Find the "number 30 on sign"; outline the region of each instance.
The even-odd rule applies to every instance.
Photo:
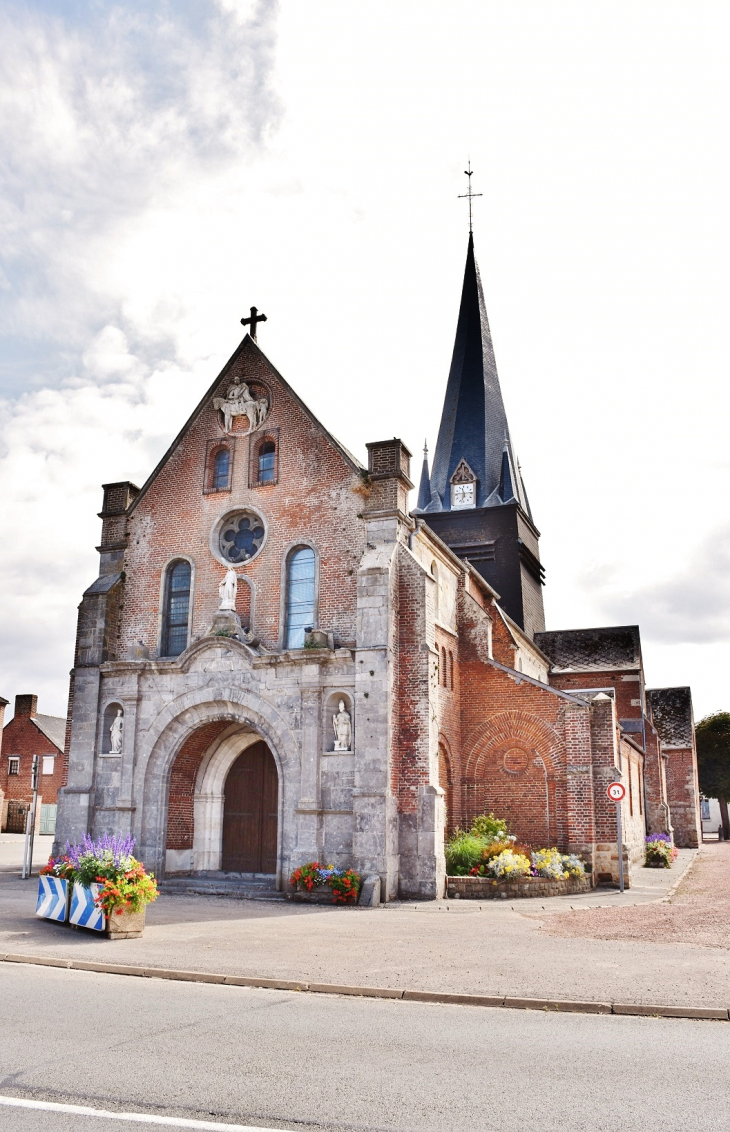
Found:
[[[610,799],[615,802],[620,802],[626,797],[626,788],[621,782],[612,782],[607,788],[607,794]]]

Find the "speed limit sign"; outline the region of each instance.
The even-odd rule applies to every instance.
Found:
[[[607,788],[607,794],[610,799],[615,802],[620,802],[625,798],[626,792],[625,786],[620,782],[612,782]]]

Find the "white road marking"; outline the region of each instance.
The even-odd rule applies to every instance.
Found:
[[[281,1129],[273,1129],[256,1126],[234,1124],[192,1119],[161,1116],[136,1112],[115,1112],[82,1106],[39,1101],[16,1097],[0,1096],[0,1105],[73,1115],[86,1116],[121,1121],[135,1122],[166,1126],[175,1128],[196,1129],[202,1132],[281,1132]]]

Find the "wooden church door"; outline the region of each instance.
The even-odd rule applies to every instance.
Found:
[[[261,740],[245,750],[232,765],[227,777],[224,790],[222,869],[230,872],[275,873],[277,861],[278,791],[278,776],[275,761],[267,745]]]

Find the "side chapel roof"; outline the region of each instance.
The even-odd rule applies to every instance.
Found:
[[[478,477],[476,506],[495,506],[516,501],[531,519],[531,514],[518,463],[513,450],[503,402],[479,271],[475,256],[473,236],[470,232],[454,349],[430,480],[430,499],[426,507],[421,504],[420,491],[418,510],[429,511],[451,510],[450,479],[463,459]]]
[[[635,625],[559,631],[543,631],[535,634],[535,644],[549,657],[553,671],[609,671],[619,669],[637,669],[642,667],[642,660],[639,627]]]
[[[652,720],[659,734],[663,747],[674,747],[691,748],[693,744],[693,717],[691,691],[690,687],[647,689],[647,697],[651,710]]]

